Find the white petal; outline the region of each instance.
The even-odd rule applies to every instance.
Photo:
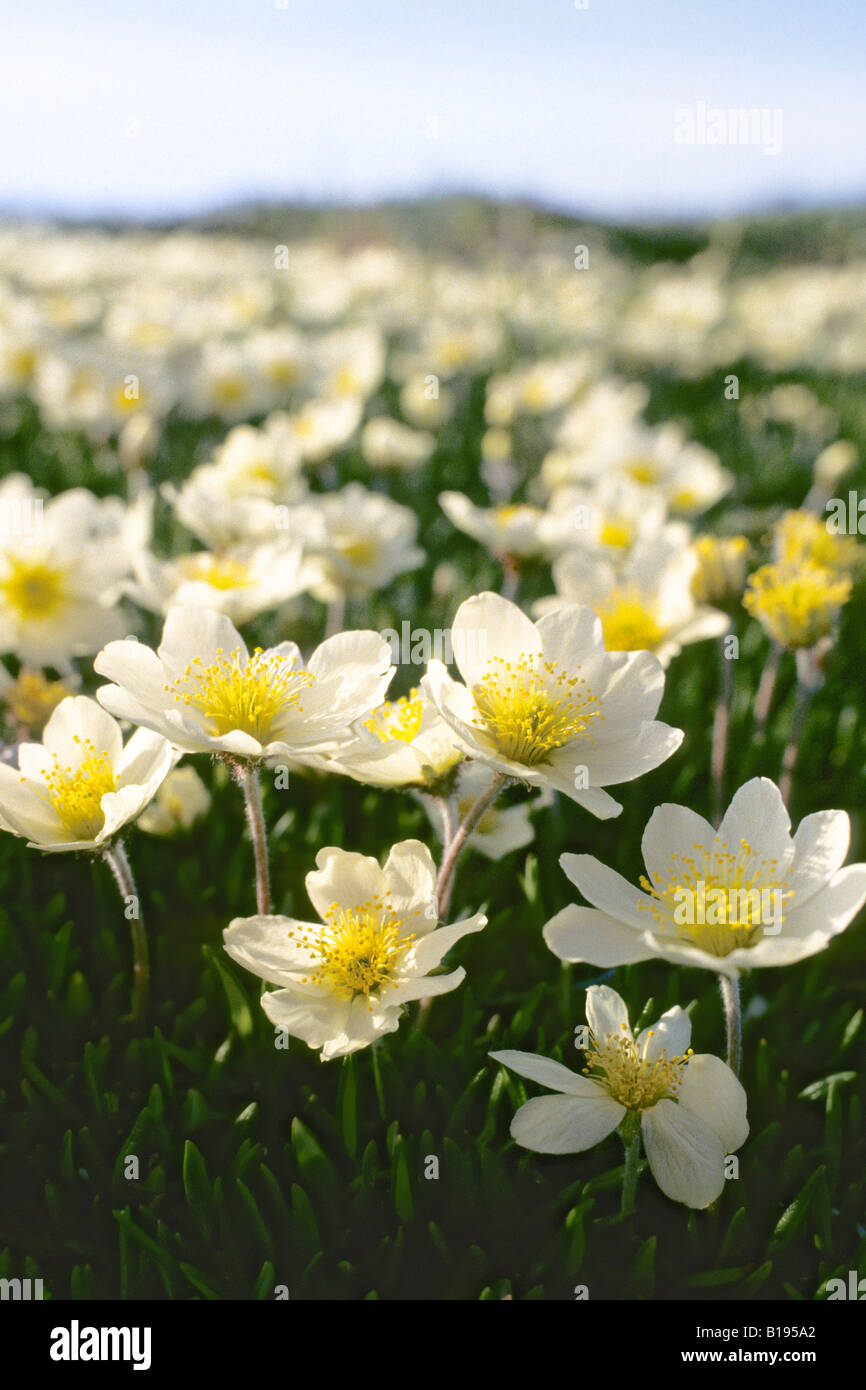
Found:
[[[585,962],[601,969],[634,963],[652,958],[656,954],[652,944],[637,930],[596,909],[569,904],[546,923],[542,933],[550,950],[563,961],[570,963]]]
[[[558,1154],[582,1152],[600,1142],[616,1129],[625,1113],[624,1108],[599,1087],[595,1087],[596,1095],[591,1098],[561,1095],[534,1098],[522,1106],[511,1120],[510,1132],[516,1142],[536,1152]]]
[[[296,974],[305,975],[317,962],[317,957],[296,943],[289,934],[315,932],[317,927],[277,915],[258,915],[248,918],[235,918],[223,932],[224,949],[236,962],[254,974],[272,984],[290,987],[296,984]]]
[[[660,878],[666,883],[670,877],[672,853],[693,854],[695,845],[701,844],[711,851],[714,842],[715,830],[709,822],[689,808],[673,803],[663,803],[654,810],[644,831],[641,846],[643,859],[650,879]]]
[[[577,1073],[560,1063],[541,1055],[517,1050],[500,1050],[489,1054],[491,1058],[518,1074],[559,1093],[591,1099],[598,1093],[599,1087],[588,1078]]]
[[[790,901],[790,910],[795,911],[831,879],[844,862],[850,842],[850,819],[843,810],[828,810],[806,816],[800,824],[794,838],[795,859],[785,886],[794,892]]]
[[[654,905],[654,900],[633,886],[621,875],[606,866],[593,856],[564,853],[560,857],[560,865],[567,877],[593,905],[617,920],[643,931],[648,930],[654,919],[649,916],[649,908]],[[645,903],[645,908],[640,908],[639,903]]]
[[[727,843],[734,851],[744,839],[758,858],[776,859],[783,863],[791,858],[790,818],[777,786],[767,778],[755,777],[740,787],[735,794],[725,814],[718,831],[719,840]]]
[[[597,985],[586,989],[586,1017],[595,1038],[602,1041],[606,1035],[631,1037],[627,1006],[619,994],[607,985]]]
[[[542,643],[536,627],[518,606],[492,592],[485,592],[467,600],[458,607],[451,630],[452,646],[456,665],[468,687],[472,688],[481,680],[495,659],[513,663],[522,658],[542,654]]]
[[[658,1185],[667,1196],[692,1208],[704,1209],[720,1195],[724,1187],[724,1147],[717,1133],[689,1110],[668,1099],[664,1099],[642,1114],[642,1133],[649,1166]]]
[[[726,1154],[735,1152],[745,1142],[749,1132],[747,1117],[747,1095],[742,1085],[729,1067],[717,1056],[710,1054],[697,1054],[689,1060],[677,1094],[678,1102],[715,1130],[721,1141]]]
[[[691,1024],[688,1014],[677,1004],[662,1015],[658,1022],[643,1030],[639,1035],[637,1040],[638,1050],[649,1063],[656,1062],[664,1051],[669,1059],[675,1056],[683,1056],[689,1046],[691,1038]]]

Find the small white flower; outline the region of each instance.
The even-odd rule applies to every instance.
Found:
[[[83,696],[70,696],[60,702],[46,725],[41,743],[23,743],[18,746],[18,769],[0,763],[0,828],[28,839],[30,846],[47,851],[95,850],[110,840],[150,802],[179,756],[165,739],[143,728],[135,732],[124,747],[119,724],[93,700]]]
[[[246,759],[302,759],[304,754],[327,751],[351,737],[350,725],[383,698],[393,672],[388,643],[373,631],[346,632],[328,638],[305,663],[295,642],[284,642],[266,651],[249,651],[228,617],[208,609],[176,607],[169,610],[158,652],[131,640],[110,643],[94,660],[94,670],[117,683],[98,689],[98,701],[113,714],[157,731],[185,752],[222,752]]]
[[[663,693],[664,675],[658,660],[648,652],[608,653],[604,648],[600,621],[590,609],[571,605],[534,623],[517,606],[489,592],[462,603],[452,626],[452,648],[465,685],[452,679],[441,661],[431,661],[420,686],[454,731],[468,756],[529,785],[558,789],[603,820],[619,813],[622,808],[602,787],[634,779],[662,762],[678,748],[684,734],[654,719]]]
[[[594,907],[568,905],[546,924],[543,935],[550,949],[565,962],[585,961],[604,969],[654,958],[709,969],[735,979],[745,969],[794,963],[824,949],[854,918],[866,900],[866,863],[841,868],[849,846],[849,816],[839,809],[805,816],[792,839],[790,820],[777,786],[765,778],[754,778],[737,790],[717,832],[705,819],[682,805],[664,804],[655,810],[645,829],[641,848],[647,871],[640,889],[590,855],[565,854],[559,859],[565,873]]]
[[[151,498],[146,494],[129,509],[117,497],[101,500],[81,487],[47,499],[22,475],[11,475],[0,487],[0,651],[13,653],[26,665],[64,668],[72,657],[89,655],[124,630],[124,618],[114,605],[120,580],[129,572],[133,557],[146,542],[150,528]]]
[[[665,668],[685,645],[726,633],[730,621],[724,612],[695,602],[692,585],[699,561],[696,553],[677,536],[661,536],[650,542],[640,542],[631,552],[619,573],[612,565],[581,551],[569,551],[554,564],[553,571],[558,596],[540,600],[533,610],[540,614],[552,612],[566,602],[587,604],[600,616],[605,646],[612,651],[652,650]]]
[[[243,624],[259,614],[279,606],[304,592],[314,573],[303,563],[301,546],[278,540],[234,546],[222,551],[197,551],[163,560],[146,551],[135,561],[135,579],[124,584],[125,594],[140,606],[164,615],[174,606],[200,606],[224,613],[236,624]]]
[[[425,558],[424,551],[415,545],[419,520],[414,512],[380,493],[370,491],[357,483],[351,483],[338,492],[316,496],[294,510],[292,523],[296,534],[303,537],[306,551],[312,565],[318,565],[318,573],[310,585],[311,593],[323,602],[329,603],[342,596],[355,597],[365,596],[385,587],[396,576],[419,566]]]
[[[207,814],[211,804],[211,795],[201,778],[192,766],[188,765],[171,770],[158,790],[155,798],[142,814],[137,823],[139,828],[150,834],[168,836],[180,829],[187,829],[197,820]]]
[[[357,781],[382,787],[424,786],[437,781],[461,761],[464,755],[452,731],[436,709],[416,688],[410,694],[381,704],[353,726],[354,739],[317,763],[323,770],[342,773]]]
[[[607,985],[587,989],[586,1016],[592,1034],[583,1076],[544,1056],[512,1050],[490,1053],[493,1059],[558,1094],[530,1100],[517,1111],[511,1123],[511,1136],[522,1146],[540,1153],[561,1154],[584,1152],[609,1136],[631,1114],[638,1115],[649,1167],[659,1187],[670,1199],[701,1210],[718,1198],[725,1186],[725,1157],[739,1148],[748,1136],[745,1090],[727,1065],[711,1053],[695,1055],[690,1048],[691,1023],[680,1005],[668,1010],[655,1025],[633,1037],[624,1000]]]
[[[224,932],[225,949],[237,963],[279,988],[262,996],[261,1004],[271,1022],[321,1052],[323,1060],[351,1053],[398,1028],[403,1005],[410,1001],[452,991],[466,975],[461,967],[446,975],[430,975],[457,940],[486,926],[486,917],[478,914],[452,925],[436,928],[435,869],[429,850],[419,841],[409,840],[393,846],[383,869],[374,858],[330,846],[317,854],[317,871],[306,875],[307,892],[321,921],[312,923],[276,915],[234,920]]]

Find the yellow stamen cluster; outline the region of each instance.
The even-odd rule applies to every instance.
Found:
[[[413,688],[408,696],[403,696],[392,702],[386,702],[377,709],[370,719],[364,721],[364,726],[372,732],[384,743],[394,739],[410,744],[419,732],[424,712],[424,703],[418,688]]]
[[[705,535],[696,539],[692,547],[698,561],[691,583],[692,596],[700,603],[714,603],[740,598],[745,583],[749,549],[749,542],[744,536],[724,537]]]
[[[785,907],[795,891],[785,887],[777,858],[765,859],[757,855],[748,841],[742,838],[736,852],[726,842],[716,840],[711,848],[695,843],[692,855],[673,851],[666,874],[652,872],[652,883],[645,875],[640,878],[641,887],[658,903],[658,908],[641,901],[638,909],[650,912],[661,932],[673,929],[681,938],[713,955],[724,957],[734,950],[754,944],[769,923],[763,920],[764,904],[762,890],[769,892],[778,923],[785,924]],[[693,916],[713,916],[714,921],[684,921],[682,907],[686,901],[694,905]],[[725,896],[719,900],[719,889]]]
[[[215,555],[203,552],[182,557],[179,563],[179,571],[185,579],[207,583],[211,587],[222,591],[242,587],[248,587],[251,582],[249,567],[244,563],[231,557]]]
[[[786,566],[810,565],[825,569],[837,576],[849,575],[862,569],[864,561],[864,549],[854,537],[831,532],[824,521],[804,509],[785,512],[774,528],[774,547],[779,563]]]
[[[341,998],[351,1000],[360,995],[368,999],[383,986],[393,982],[396,969],[414,939],[414,935],[401,935],[401,918],[395,914],[388,899],[377,897],[352,908],[344,907],[335,902],[324,914],[324,923],[319,927],[305,928],[289,934],[296,945],[312,953],[318,960],[316,967],[301,982],[323,986]]]
[[[659,621],[655,607],[651,600],[635,586],[626,584],[613,588],[605,597],[593,606],[601,620],[605,646],[608,651],[626,651],[651,650],[658,646],[664,636],[664,629]]]
[[[603,718],[600,704],[588,689],[582,690],[583,678],[560,670],[557,662],[521,655],[515,663],[494,657],[492,666],[472,691],[478,718],[475,722],[491,736],[501,752],[514,761],[532,766],[545,762],[555,750],[580,737],[591,737],[589,730],[594,720]]]
[[[41,733],[51,714],[61,700],[71,693],[60,681],[50,681],[41,672],[22,667],[17,678],[4,693],[3,697],[11,720],[34,734]]]
[[[268,741],[275,720],[289,707],[300,713],[303,709],[299,696],[315,679],[311,673],[300,668],[283,655],[264,655],[261,648],[256,648],[247,661],[237,648],[227,655],[222,649],[217,649],[217,661],[205,665],[198,656],[188,664],[182,676],[163,688],[179,703],[200,711],[211,721],[216,735],[221,736],[233,731],[242,731],[264,744]]]
[[[65,574],[62,570],[45,562],[14,557],[9,563],[8,573],[0,580],[0,590],[9,606],[24,620],[41,620],[54,616],[62,607],[67,594]]]
[[[369,534],[349,531],[341,531],[336,533],[333,539],[334,546],[339,556],[349,564],[362,567],[371,564],[377,555],[377,548],[374,540]]]
[[[636,482],[643,485],[650,485],[657,482],[660,474],[659,465],[652,459],[634,458],[627,466],[626,472]]]
[[[505,504],[494,509],[493,519],[497,527],[503,529],[520,522],[533,523],[539,520],[541,513],[538,508],[527,504]]]
[[[626,549],[632,544],[635,534],[635,528],[631,523],[620,518],[609,517],[605,519],[600,528],[598,539],[601,545],[609,548],[622,550]]]
[[[750,578],[743,605],[773,639],[788,648],[810,648],[831,631],[851,592],[851,580],[814,565],[788,566],[768,564],[757,570]]]
[[[693,1052],[690,1047],[684,1055],[668,1057],[664,1049],[652,1062],[646,1057],[646,1048],[655,1031],[650,1029],[644,1049],[640,1051],[627,1026],[623,1023],[619,1034],[606,1033],[601,1041],[593,1035],[586,1051],[587,1064],[583,1073],[604,1088],[611,1097],[631,1111],[644,1111],[665,1098],[675,1099],[686,1067]]]
[[[53,766],[43,773],[47,789],[47,793],[40,793],[53,807],[65,829],[79,839],[86,840],[94,838],[103,828],[105,820],[100,801],[105,794],[116,790],[117,783],[107,750],[98,752],[91,740],[75,736],[74,743],[81,745],[82,757],[78,767],[62,766],[56,754],[51,755]]]

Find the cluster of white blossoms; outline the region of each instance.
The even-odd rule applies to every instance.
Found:
[[[199,772],[207,756],[229,767],[243,794],[255,865],[255,915],[234,919],[223,933],[227,954],[266,984],[260,1005],[274,1028],[332,1060],[371,1045],[464,980],[484,914],[451,915],[457,865],[465,849],[497,860],[528,845],[555,801],[577,846],[586,817],[617,818],[631,783],[676,755],[685,733],[658,718],[667,682],[679,681],[690,644],[717,639],[724,671],[711,737],[715,823],[683,805],[658,805],[642,837],[643,865],[627,878],[586,853],[564,853],[560,865],[586,902],[563,905],[542,930],[555,957],[607,970],[651,960],[718,974],[725,1004],[728,1059],[691,1052],[691,1022],[679,1005],[634,1037],[624,1001],[606,985],[588,988],[585,1072],[527,1053],[497,1049],[493,1058],[557,1094],[529,1099],[512,1120],[514,1141],[542,1153],[580,1153],[618,1130],[626,1146],[624,1211],[632,1204],[641,1142],[658,1185],[673,1200],[704,1209],[723,1191],[725,1158],[747,1139],[746,1096],[740,1081],[740,976],[753,967],[790,965],[825,948],[866,902],[866,864],[844,867],[851,826],[843,810],[806,815],[793,837],[787,807],[809,696],[819,686],[864,563],[859,543],[826,527],[821,509],[855,459],[834,415],[806,388],[755,395],[742,419],[756,441],[781,420],[813,460],[812,488],[800,509],[733,510],[737,481],[717,455],[674,420],[657,420],[639,374],[649,361],[689,376],[747,356],[772,370],[800,364],[851,372],[866,367],[865,265],[807,271],[738,275],[720,250],[679,266],[633,270],[599,247],[595,278],[554,264],[548,251],[471,265],[374,244],[347,251],[313,238],[285,247],[230,236],[47,234],[0,230],[0,396],[9,421],[39,426],[61,461],[73,436],[95,459],[103,497],[77,486],[53,496],[18,472],[0,481],[0,658],[0,694],[7,736],[0,761],[0,828],[43,851],[85,851],[107,861],[125,898],[136,894],[122,839],[131,824],[170,837],[209,813],[210,792]],[[291,770],[405,794],[425,809],[441,849],[407,838],[374,858],[342,845],[320,847],[305,882],[316,921],[273,912],[268,833],[259,779]],[[760,746],[783,661],[796,666],[796,717],[778,781],[748,780],[723,813],[732,675],[724,663],[738,630],[768,654],[755,705],[755,743]],[[452,545],[484,567],[467,585],[448,555],[437,554],[429,591],[448,619],[449,647],[402,687],[386,621],[415,620],[428,555]],[[145,1021],[147,956],[140,922],[133,929],[135,1013]],[[178,465],[176,433],[195,423],[199,448]],[[471,401],[483,406],[482,430],[465,428]],[[419,539],[422,490],[434,518]]]

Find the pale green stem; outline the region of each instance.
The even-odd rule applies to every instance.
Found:
[[[260,915],[270,915],[271,903],[267,839],[263,811],[261,789],[258,770],[254,765],[246,763],[238,766],[237,776],[244,794],[247,817],[255,855],[255,885],[257,910]]]
[[[719,981],[725,1015],[727,1038],[727,1063],[735,1075],[739,1075],[742,1053],[742,1029],[740,991],[739,980],[720,974]]]
[[[146,1017],[149,985],[149,972],[147,939],[140,913],[140,903],[128,858],[121,839],[102,848],[102,857],[111,870],[117,884],[130,924],[133,958],[132,1015],[137,1027],[142,1030]]]

